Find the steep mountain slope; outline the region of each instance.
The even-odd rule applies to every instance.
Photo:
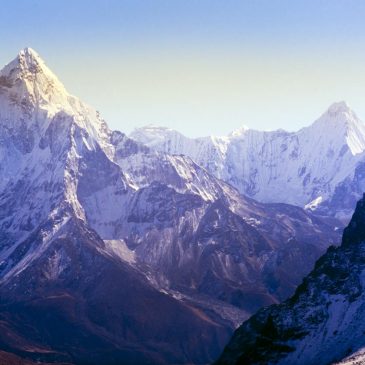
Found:
[[[347,357],[341,361],[339,362],[337,362],[333,365],[361,365],[365,363],[365,349],[362,349]]]
[[[33,359],[81,363],[209,363],[217,357],[229,335],[242,320],[263,305],[274,303],[290,295],[303,276],[310,271],[316,259],[330,244],[338,241],[341,225],[336,220],[319,218],[299,208],[284,204],[261,204],[240,195],[234,188],[211,175],[188,157],[171,155],[153,150],[117,132],[110,131],[98,112],[70,95],[33,50],[25,49],[0,72],[0,235],[0,322],[5,330],[0,336],[0,348]],[[296,275],[287,275],[297,268]]]
[[[314,270],[305,279],[295,292],[294,296],[282,304],[269,307],[261,310],[241,326],[234,335],[217,364],[317,364],[331,364],[365,347],[364,328],[363,322],[365,307],[365,284],[364,280],[365,266],[365,195],[358,203],[354,214],[349,225],[344,231],[342,245],[337,248],[332,247],[317,262]],[[353,356],[353,362],[362,356],[361,352]],[[352,359],[348,359],[345,363],[351,363]]]
[[[29,357],[53,361],[66,361],[78,363],[106,364],[167,363],[199,363],[214,358],[216,349],[221,348],[229,333],[227,329],[211,320],[199,310],[176,300],[155,290],[141,274],[129,266],[100,253],[104,244],[96,234],[74,218],[65,225],[61,234],[52,240],[50,247],[30,265],[1,288],[2,302],[0,306],[0,314],[1,322],[7,331],[0,336],[1,347]]]
[[[211,320],[198,309],[164,294],[154,288],[144,275],[107,249],[106,244],[88,225],[84,210],[78,199],[87,196],[88,192],[111,186],[117,195],[124,196],[134,193],[135,189],[129,186],[121,169],[111,161],[112,146],[109,141],[111,133],[97,113],[67,94],[34,51],[26,49],[1,72],[3,87],[0,93],[1,156],[2,182],[0,194],[1,210],[0,292],[1,296],[0,311],[1,322],[5,329],[0,337],[1,348],[19,355],[42,360],[84,363],[198,363],[211,361],[228,336],[229,326]],[[108,201],[103,205],[108,208]]]
[[[18,356],[8,352],[0,351],[0,365],[35,365],[40,363],[38,362],[34,362],[30,360],[24,359]],[[58,363],[58,365],[71,365],[73,364],[67,363]],[[44,363],[43,361],[43,365],[51,365],[51,363]]]
[[[365,186],[364,173],[365,126],[344,102],[334,104],[313,124],[296,132],[288,132],[281,130],[270,132],[262,132],[243,128],[226,137],[211,137],[190,139],[173,130],[151,126],[135,130],[130,136],[157,150],[173,154],[182,154],[187,155],[214,175],[235,186],[240,192],[263,202],[282,202],[296,205],[313,210],[320,214],[336,216],[345,220],[349,218]]]
[[[310,271],[317,257],[332,243],[336,243],[340,230],[333,229],[338,222],[317,218],[298,208],[282,204],[264,205],[242,196],[230,186],[214,178],[190,160],[182,156],[173,156],[148,151],[145,147],[136,145],[124,136],[120,135],[114,141],[116,148],[114,160],[122,169],[130,184],[138,190],[124,195],[114,190],[114,182],[104,189],[90,187],[91,176],[86,177],[85,189],[77,195],[88,222],[107,243],[114,245],[123,245],[128,258],[138,265],[146,263],[151,271],[151,278],[160,289],[177,291],[189,296],[208,295],[208,299],[220,300],[237,306],[246,311],[241,315],[247,315],[263,305],[281,300],[290,295],[303,276]],[[302,264],[295,275],[287,275],[298,262]],[[85,173],[82,173],[78,186],[84,186]],[[111,211],[102,207],[114,207]],[[115,207],[125,207],[121,210]]]

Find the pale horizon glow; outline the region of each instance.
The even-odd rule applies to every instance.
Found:
[[[1,5],[3,13],[7,15],[0,30],[1,43],[0,64],[4,65],[13,59],[20,50],[27,46],[34,48],[64,84],[68,91],[99,110],[111,128],[127,133],[136,128],[151,124],[173,128],[190,137],[210,135],[226,135],[244,125],[254,129],[265,130],[283,129],[293,131],[309,125],[333,103],[342,100],[346,101],[361,119],[365,119],[365,104],[363,100],[365,93],[365,50],[363,46],[365,38],[365,4],[361,1],[241,1],[150,0],[102,1],[87,2],[83,0],[28,1],[22,0]]]

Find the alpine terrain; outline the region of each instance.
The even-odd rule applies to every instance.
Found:
[[[209,137],[190,139],[171,129],[151,125],[138,129],[131,133],[130,137],[145,144],[151,148],[173,154],[183,154],[189,156],[215,176],[227,182],[238,189],[241,193],[263,202],[279,202],[297,205],[321,215],[335,216],[347,223],[357,202],[365,188],[365,126],[344,101],[332,104],[327,111],[310,126],[295,132],[288,132],[281,130],[267,132],[252,130],[244,127],[225,137]]]
[[[280,203],[260,203],[242,195],[232,186],[216,177],[197,159],[156,150],[117,131],[111,131],[98,112],[70,94],[34,50],[26,47],[0,73],[0,348],[10,361],[25,357],[28,362],[39,361],[81,364],[199,364],[215,361],[235,328],[261,307],[286,299],[311,269],[317,259],[330,245],[339,243],[342,226],[338,219],[318,216],[299,207]],[[344,164],[352,160],[354,151],[343,149]],[[356,139],[356,155],[360,156],[361,141]],[[273,193],[271,201],[276,200],[278,193]]]
[[[318,365],[337,364],[363,364],[365,357],[365,329],[363,320],[365,313],[365,195],[358,203],[349,225],[344,231],[341,247],[332,247],[318,260],[313,271],[307,276],[291,298],[279,305],[274,305],[261,310],[241,326],[234,335],[217,364],[288,364],[307,365],[314,364]]]

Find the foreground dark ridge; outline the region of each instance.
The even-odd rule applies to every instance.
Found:
[[[217,363],[217,365],[249,364],[312,365],[328,365],[340,360],[365,346],[364,327],[363,320],[365,313],[365,283],[364,279],[365,267],[365,196],[358,202],[350,223],[344,232],[341,246],[337,248],[331,247],[317,262],[313,271],[306,277],[293,296],[282,304],[269,307],[261,310],[242,325],[236,332]]]

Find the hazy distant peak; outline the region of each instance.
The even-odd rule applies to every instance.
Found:
[[[242,126],[232,131],[229,135],[229,137],[237,137],[242,135],[246,133],[249,129],[249,127],[245,125],[242,125]]]
[[[319,124],[324,124],[327,129],[330,123],[333,126],[341,127],[345,130],[354,127],[358,127],[362,128],[364,126],[362,122],[355,113],[345,101],[339,101],[341,102],[336,102],[330,105],[328,109],[321,115],[321,117],[314,122],[314,125]]]
[[[341,101],[331,104],[327,111],[328,114],[334,115],[342,113],[353,113],[353,112],[349,106],[345,101]]]
[[[161,143],[163,140],[170,139],[174,137],[180,137],[187,138],[178,132],[168,127],[160,126],[153,124],[148,124],[148,125],[135,129],[130,133],[129,137],[150,146],[151,147],[155,144]]]
[[[147,131],[157,131],[155,132],[164,131],[172,131],[174,130],[170,128],[165,126],[159,125],[154,123],[150,123],[140,128],[137,129],[139,129]]]
[[[140,128],[146,129],[150,129],[148,128],[155,129],[169,129],[168,127],[154,123],[149,123],[145,125]]]
[[[352,127],[357,126],[363,127],[363,122],[359,119],[355,113],[345,101],[341,101],[331,104],[329,107],[309,128],[322,125],[323,127],[327,128],[331,125],[338,128],[341,127],[345,131]],[[327,133],[331,132],[327,129]]]

